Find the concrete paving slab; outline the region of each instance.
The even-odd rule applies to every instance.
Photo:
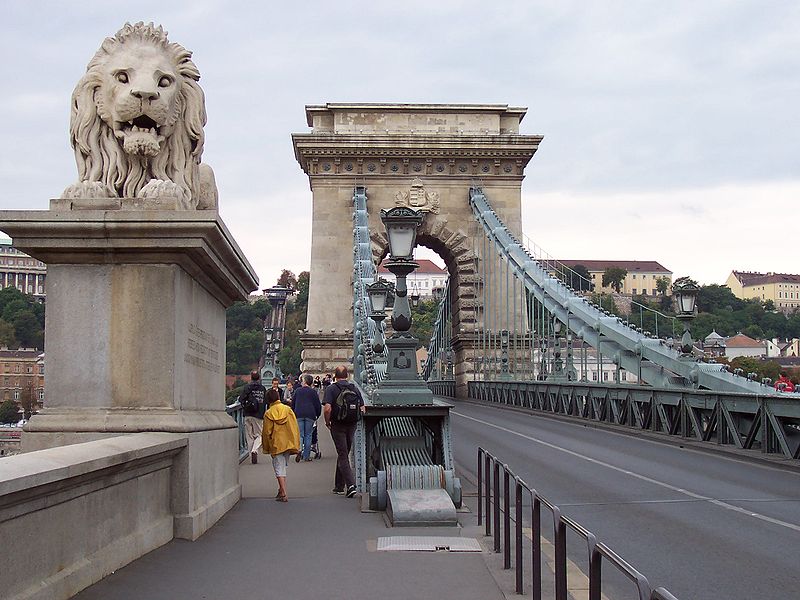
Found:
[[[77,600],[118,600],[273,599],[290,598],[294,600],[362,599],[401,600],[426,599],[500,600],[504,597],[488,568],[483,553],[419,552],[377,552],[377,539],[399,531],[388,527],[383,513],[361,513],[358,500],[331,494],[335,456],[327,430],[320,430],[324,459],[309,463],[290,463],[288,477],[289,503],[274,502],[276,487],[270,462],[262,454],[258,465],[243,464],[240,473],[245,498],[202,537],[194,542],[175,540],[134,562],[77,595]],[[423,536],[461,536],[464,529],[449,527],[402,528],[402,535]],[[474,515],[464,514],[465,519],[474,520]]]

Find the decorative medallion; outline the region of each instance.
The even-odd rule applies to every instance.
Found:
[[[425,191],[423,182],[418,178],[414,178],[411,183],[410,191],[399,191],[395,196],[395,205],[409,207],[416,210],[420,210],[438,214],[440,210],[440,203],[438,191]]]
[[[490,169],[489,165],[483,165],[481,169],[483,173],[487,173],[491,170]]]
[[[505,173],[511,173],[512,171],[512,166],[510,165],[505,165],[503,169]]]
[[[370,172],[374,172],[376,169],[376,165],[373,163],[369,163],[367,167],[367,170]]]
[[[331,170],[331,164],[329,163],[324,163],[323,166],[323,170],[326,171],[326,172]]]
[[[444,172],[445,168],[446,167],[442,164],[437,164],[436,169],[436,171],[440,173]]]
[[[415,163],[412,168],[414,172],[421,172],[422,168],[422,165],[419,163]]]
[[[393,163],[390,168],[392,172],[396,172],[399,170],[399,166],[397,163]]]
[[[464,173],[468,172],[467,171],[467,166],[463,164],[460,164],[458,168],[459,172]]]
[[[353,164],[351,163],[346,163],[345,166],[345,170],[348,171],[348,172],[353,170]]]

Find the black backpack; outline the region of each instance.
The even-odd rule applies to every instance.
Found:
[[[263,388],[255,387],[250,389],[246,397],[243,398],[241,402],[243,409],[247,412],[259,413],[260,405],[264,400],[264,395]]]
[[[342,387],[337,385],[340,391],[332,405],[332,419],[337,422],[344,423],[350,423],[357,422],[360,416],[360,404],[358,396],[354,390],[349,387]]]

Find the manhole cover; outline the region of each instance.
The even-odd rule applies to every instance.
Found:
[[[448,537],[422,536],[391,536],[378,538],[377,545],[377,551],[421,551],[434,552],[438,551],[459,552],[481,552],[481,547],[475,538]]]

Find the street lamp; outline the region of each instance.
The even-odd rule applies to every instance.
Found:
[[[366,286],[373,314],[374,313],[385,313],[387,306],[387,299],[391,291],[392,287],[390,283],[383,279],[379,279],[373,283]]]
[[[681,344],[680,348],[682,357],[686,358],[690,358],[693,344],[690,328],[691,321],[695,318],[696,301],[699,290],[697,282],[688,277],[683,277],[676,280],[673,284],[673,295],[676,301],[678,312],[677,317],[683,325],[684,331],[681,340]]]
[[[510,379],[509,366],[509,347],[510,335],[509,330],[503,328],[500,332],[501,358],[500,356],[501,368],[500,379],[505,380]]]
[[[386,342],[388,353],[386,376],[377,389],[374,400],[376,404],[409,405],[433,404],[433,395],[419,376],[417,368],[416,351],[418,340],[408,333],[411,327],[412,319],[408,296],[407,277],[420,265],[412,260],[412,254],[416,241],[417,229],[424,219],[425,214],[406,207],[399,206],[388,210],[381,210],[381,220],[386,228],[391,258],[385,262],[385,266],[396,278],[394,307],[392,312],[391,323],[395,333]]]
[[[553,379],[559,379],[563,377],[563,362],[561,358],[561,340],[560,335],[562,324],[560,320],[554,318],[553,323],[554,342],[553,347],[554,354],[553,355]]]
[[[381,210],[381,219],[386,228],[391,258],[385,262],[386,268],[395,275],[396,281],[395,306],[392,312],[391,324],[396,332],[407,332],[411,326],[411,312],[408,299],[407,276],[415,270],[419,265],[412,260],[412,254],[416,240],[416,230],[424,218],[424,214],[406,207],[395,207],[388,210]]]
[[[372,310],[369,316],[375,321],[376,326],[372,342],[372,348],[374,352],[379,354],[383,352],[385,345],[380,323],[385,319],[386,315],[387,300],[392,290],[392,285],[383,279],[379,279],[373,283],[366,286],[367,292]]]

